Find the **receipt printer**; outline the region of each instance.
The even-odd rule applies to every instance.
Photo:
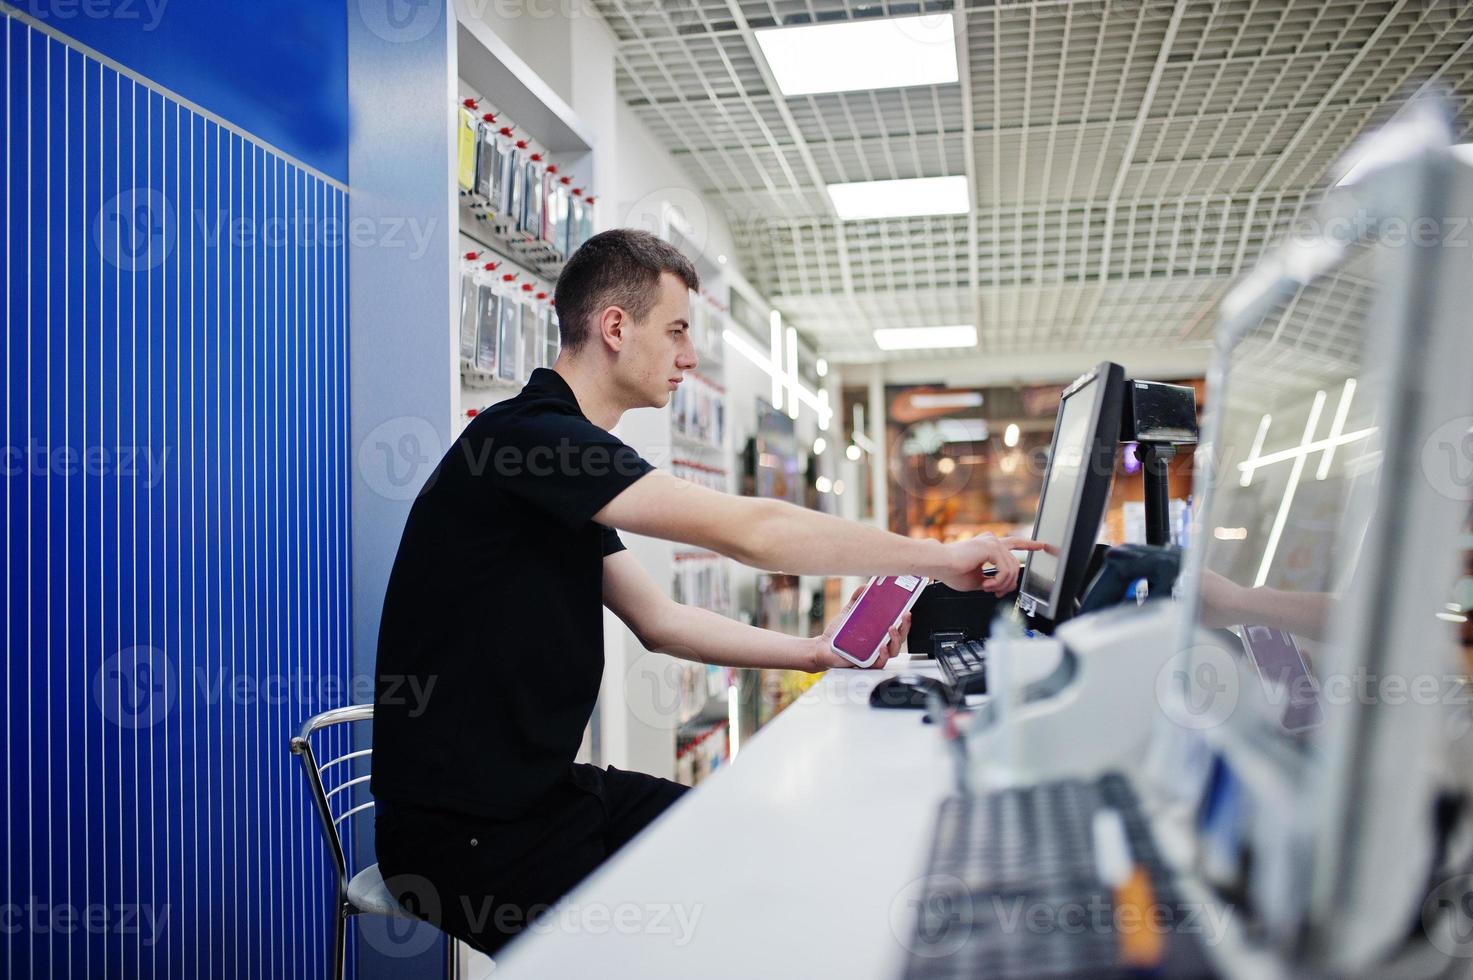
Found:
[[[959,592],[938,582],[929,585],[911,608],[911,625],[907,641],[907,652],[934,658],[940,643],[968,640],[985,641],[999,604],[1012,605],[1017,595],[997,596],[983,591]]]

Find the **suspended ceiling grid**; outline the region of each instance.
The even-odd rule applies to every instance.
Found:
[[[881,354],[870,334],[874,327],[977,323],[980,353],[1022,354],[1206,344],[1212,325],[1211,308],[1234,277],[1309,210],[1338,175],[1337,160],[1361,133],[1390,116],[1410,95],[1433,86],[1452,93],[1465,125],[1473,101],[1473,3],[1456,0],[1289,0],[946,3],[859,3],[849,0],[595,0],[616,37],[619,93],[728,217],[746,274],[826,356],[837,362],[936,356],[936,351]],[[766,27],[945,12],[955,14],[961,83],[786,98],[779,93],[752,34]],[[942,175],[967,175],[976,202],[968,215],[840,222],[828,202],[826,183]]]

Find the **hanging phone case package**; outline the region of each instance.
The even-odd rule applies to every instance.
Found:
[[[575,249],[590,238],[592,234],[594,217],[593,212],[593,205],[591,201],[584,200],[582,212],[577,223]]]
[[[560,350],[560,329],[555,310],[550,303],[542,310],[544,341],[544,366],[551,367],[556,360]]]
[[[558,221],[553,239],[556,248],[561,255],[566,258],[568,254],[565,249],[568,227],[571,211],[571,195],[567,186],[560,183],[556,190],[558,201]]]
[[[555,249],[561,252],[565,235],[567,189],[561,183],[556,173],[550,170],[544,176],[544,217],[541,238]]]
[[[494,207],[496,187],[496,176],[500,167],[500,152],[497,135],[491,125],[483,122],[479,127],[475,194],[477,207],[489,208]]]
[[[537,366],[537,361],[541,351],[541,339],[539,335],[540,318],[536,303],[527,298],[520,306],[521,324],[521,378],[526,380]]]
[[[488,196],[488,206],[491,211],[503,215],[507,213],[506,187],[509,158],[512,149],[510,140],[498,132],[492,132],[490,136],[491,150],[490,179],[491,183]]]
[[[586,207],[582,200],[581,196],[569,196],[567,216],[563,230],[563,236],[560,245],[565,257],[570,257],[580,243],[578,239],[578,228],[581,221],[581,217]]]
[[[469,112],[460,109],[457,114],[458,123],[457,132],[457,178],[460,191],[466,193],[472,191],[475,183],[477,122]]]
[[[501,297],[490,279],[482,279],[477,288],[477,342],[475,360],[475,367],[484,374],[495,376],[498,367],[499,321]]]
[[[500,329],[499,334],[498,367],[497,375],[500,380],[511,382],[518,380],[519,363],[518,354],[518,346],[520,331],[520,304],[516,296],[510,293],[502,293],[501,298],[499,316]]]
[[[470,263],[463,262],[460,283],[459,355],[462,362],[470,363],[474,360],[476,349],[477,315],[477,287],[475,279],[474,266]]]
[[[522,224],[525,196],[525,174],[528,164],[527,156],[523,150],[513,148],[507,158],[506,171],[506,186],[503,193],[506,203],[505,213],[509,227],[519,228]]]
[[[526,199],[523,223],[521,227],[523,232],[536,238],[540,238],[543,215],[543,175],[535,162],[529,161],[525,171]]]
[[[493,208],[500,216],[503,222],[509,222],[513,214],[512,190],[514,183],[517,152],[512,138],[503,133],[498,135],[497,142],[499,153],[499,164],[494,189]]]

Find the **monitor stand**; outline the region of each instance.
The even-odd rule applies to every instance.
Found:
[[[1169,462],[1176,454],[1176,446],[1169,443],[1139,442],[1137,446],[1136,455],[1141,465],[1141,471],[1144,483],[1144,503],[1146,544],[1154,546],[1164,546],[1171,543],[1168,470]]]
[[[1134,379],[1126,384],[1121,417],[1121,443],[1134,443],[1144,485],[1145,536],[1147,545],[1161,547],[1170,545],[1172,539],[1169,499],[1168,466],[1180,445],[1195,445],[1199,438],[1194,388],[1187,386]]]

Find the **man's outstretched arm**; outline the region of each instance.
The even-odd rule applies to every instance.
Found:
[[[873,576],[909,574],[936,579],[959,591],[983,590],[1002,595],[1015,588],[1020,566],[1011,549],[1036,550],[1042,546],[1025,539],[981,536],[955,543],[913,539],[776,500],[738,496],[707,489],[655,470],[632,484],[595,515],[595,521],[620,530],[675,541],[718,552],[750,566],[796,574]],[[983,568],[995,565],[996,576],[984,577]]]
[[[620,617],[646,648],[697,662],[733,667],[792,669],[816,672],[830,668],[853,666],[830,651],[828,632],[817,638],[800,638],[740,623],[710,611],[677,603],[665,595],[637,560],[627,550],[605,557],[603,564],[603,603]],[[909,613],[891,633],[885,649],[872,667],[880,668],[899,651],[909,627]]]

